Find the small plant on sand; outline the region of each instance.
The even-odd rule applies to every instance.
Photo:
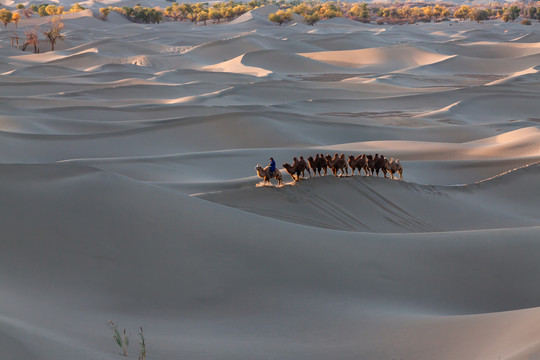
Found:
[[[146,360],[146,346],[145,339],[142,326],[140,326],[139,337],[139,347],[140,345],[139,351],[139,355],[138,360]]]
[[[126,329],[123,330],[123,334],[120,333],[117,326],[113,321],[109,321],[109,325],[108,323],[109,328],[113,331],[113,338],[118,345],[122,350],[123,352],[123,356],[127,356],[127,348],[129,345],[129,339],[126,333]]]

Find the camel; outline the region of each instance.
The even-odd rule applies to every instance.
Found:
[[[368,176],[369,171],[368,164],[368,160],[366,154],[362,154],[362,155],[359,162],[357,160],[357,165],[360,165],[364,171],[366,176]],[[360,168],[359,171],[360,173]]]
[[[326,157],[326,158],[328,166],[332,169],[334,176],[338,176],[336,172],[340,169],[341,173],[339,176],[343,176],[345,173],[348,177],[348,168],[346,159],[344,153],[339,156],[336,152],[333,159],[328,153]]]
[[[316,154],[315,160],[312,156],[308,156],[308,162],[310,166],[313,171],[313,176],[314,176],[318,173],[319,176],[323,176],[322,175],[323,170],[326,176],[327,170],[326,161],[322,155],[323,154]]]
[[[295,182],[299,181],[300,177],[300,171],[298,171],[297,167],[288,163],[284,163],[283,165],[282,163],[283,168],[287,171]],[[296,174],[296,178],[295,176]]]
[[[399,160],[399,159],[394,160],[392,157],[388,162],[387,168],[389,173],[390,173],[392,179],[394,179],[394,174],[397,172],[399,175],[399,180],[401,180],[404,178],[402,177],[403,169],[401,164]]]
[[[300,156],[300,159],[298,163],[298,167],[301,172],[302,172],[302,176],[305,177],[304,171],[306,171],[306,169],[310,177],[312,177],[310,168],[308,165],[308,164],[303,157],[304,156]]]
[[[373,176],[375,167],[374,165],[374,161],[373,156],[369,154],[369,155],[365,156],[367,157],[367,168],[369,172],[368,176]]]
[[[317,160],[317,156],[316,159],[317,167],[324,171],[325,176],[327,175],[327,171],[328,167],[327,162],[323,154],[321,153],[322,154],[318,154],[318,162]]]
[[[379,175],[379,171],[382,171],[383,174],[386,179],[387,175],[387,171],[386,167],[387,161],[383,155],[375,154],[375,156],[373,160],[374,170],[376,172],[377,178]]]
[[[264,179],[264,183],[270,183],[270,178],[276,178],[278,181],[278,185],[282,185],[283,184],[281,172],[276,169],[273,174],[270,174],[269,166],[263,168],[259,163],[255,168],[259,177]]]
[[[317,154],[315,159],[311,156],[310,155],[307,159],[309,165],[313,172],[313,176],[315,176],[317,173],[317,165],[316,158],[317,160],[319,155]],[[320,173],[319,171],[319,175],[320,177]]]
[[[361,171],[363,168],[367,176],[368,172],[366,168],[367,164],[367,162],[366,155],[364,154],[356,157],[356,158],[352,155],[349,156],[349,166],[351,170],[353,176],[354,174],[355,169],[359,169],[358,170],[359,175],[361,175]]]

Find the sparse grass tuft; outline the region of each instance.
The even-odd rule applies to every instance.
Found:
[[[109,321],[108,326],[113,332],[113,338],[117,344],[122,350],[123,352],[123,356],[127,356],[127,348],[129,344],[129,338],[126,333],[126,329],[123,330],[123,335],[121,335],[116,324],[112,321]]]
[[[139,337],[139,343],[140,347],[139,352],[139,356],[138,360],[146,360],[146,348],[145,339],[142,326],[140,326]]]

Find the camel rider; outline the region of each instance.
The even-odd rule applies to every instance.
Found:
[[[273,158],[272,157],[268,160],[270,160],[269,168],[270,176],[271,176],[275,173],[276,169],[276,164]]]

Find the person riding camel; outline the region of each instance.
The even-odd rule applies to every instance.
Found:
[[[276,164],[273,158],[272,157],[268,160],[270,160],[269,168],[270,176],[271,176],[275,173],[276,169]]]

